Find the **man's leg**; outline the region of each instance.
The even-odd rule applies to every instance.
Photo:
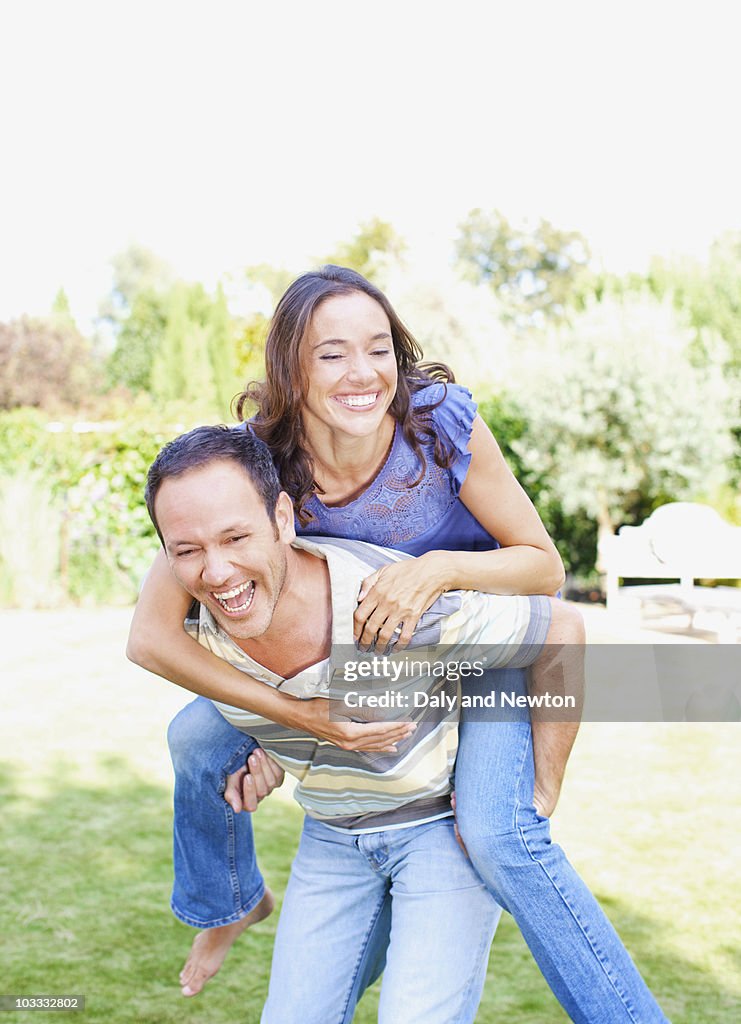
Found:
[[[361,837],[339,832],[307,817],[285,895],[275,942],[269,992],[261,1020],[263,1024],[350,1024],[357,1002],[365,989],[383,970],[390,920],[389,880],[359,848]]]
[[[498,902],[513,915],[547,982],[574,1022],[581,1024],[656,1024],[667,1021],[637,970],[623,944],[597,902],[557,844],[551,842],[548,819],[538,815],[533,804],[534,773],[530,723],[526,708],[519,713],[498,711],[503,720],[474,721],[471,711],[463,716],[456,770],[456,791],[458,826],[474,866]],[[507,668],[488,675],[478,682],[477,689],[486,694],[494,690],[526,694],[527,688],[525,672]]]
[[[392,916],[391,931],[379,1010],[379,1024],[468,1024],[475,1021],[485,979],[489,950],[501,910],[481,882],[455,840],[451,817],[419,826],[360,837],[372,850],[380,869],[390,871]]]
[[[235,814],[223,798],[226,775],[244,765],[247,756],[256,745],[255,741],[230,725],[209,700],[199,697],[184,708],[169,725],[168,739],[175,775],[174,818],[174,857],[175,877],[171,905],[174,914],[185,923],[206,930],[196,935],[190,955],[180,975],[184,995],[195,995],[220,967],[233,941],[245,928],[268,915],[273,907],[272,894],[266,890],[256,862],[250,813]]]

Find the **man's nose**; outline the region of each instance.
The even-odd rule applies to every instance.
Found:
[[[228,580],[232,572],[232,568],[231,564],[219,550],[212,552],[206,552],[203,565],[202,576],[203,581],[208,587],[215,588],[224,585]]]

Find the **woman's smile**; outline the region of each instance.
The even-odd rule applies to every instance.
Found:
[[[304,423],[310,435],[318,429],[361,436],[371,435],[377,432],[395,397],[398,379],[398,372],[389,319],[380,304],[361,291],[329,297],[314,312],[303,345],[302,361],[306,378],[306,395],[303,408]]]

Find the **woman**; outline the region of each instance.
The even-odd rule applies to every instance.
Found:
[[[251,428],[269,444],[284,486],[294,501],[299,531],[365,540],[404,550],[417,558],[384,569],[365,582],[356,616],[357,639],[383,647],[395,630],[404,645],[422,612],[446,589],[477,589],[494,593],[555,593],[563,579],[561,561],[532,505],[507,468],[497,445],[464,388],[439,382],[449,376],[442,366],[427,372],[418,364],[422,353],[382,293],[354,272],[330,266],[297,279],[278,304],[266,345],[267,382],[241,396],[239,412],[252,397],[259,408]],[[516,919],[550,986],[575,1022],[665,1021],[610,924],[559,848],[550,843],[548,818],[558,797],[562,769],[575,729],[540,722],[533,746],[529,721],[490,723],[469,721],[462,725],[456,775],[459,826],[472,861],[493,895]],[[183,921],[210,929],[199,936],[184,974],[185,990],[196,991],[240,929],[269,910],[253,857],[248,816],[231,814],[220,795],[227,775],[242,763],[250,745],[205,701],[195,701],[175,719],[169,735],[176,771],[176,879],[172,908]],[[266,690],[195,645],[181,630],[187,601],[160,557],[144,589],[133,624],[129,655],[141,665],[197,692],[356,749],[385,749],[403,736],[403,727],[338,727],[315,702],[294,702]],[[241,864],[235,850],[248,848],[251,856]],[[566,642],[581,643],[579,624]]]

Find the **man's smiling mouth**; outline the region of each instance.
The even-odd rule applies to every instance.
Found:
[[[254,581],[248,581],[230,590],[220,593],[212,592],[212,596],[216,599],[222,608],[228,613],[241,613],[247,610],[250,606],[254,597],[255,587]]]

